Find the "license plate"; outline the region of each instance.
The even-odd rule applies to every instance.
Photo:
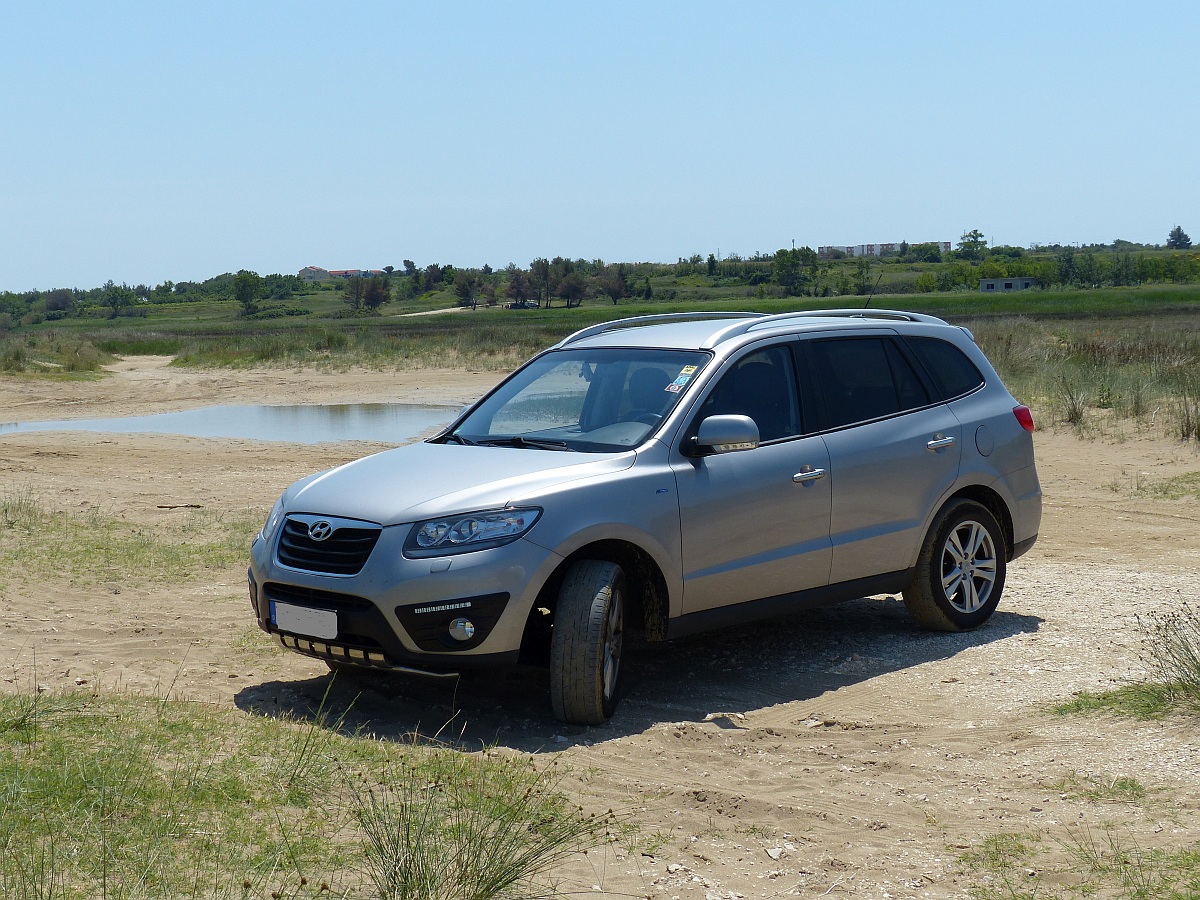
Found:
[[[283,602],[271,601],[270,610],[272,624],[282,631],[305,636],[330,640],[336,638],[338,633],[336,612],[297,606]]]

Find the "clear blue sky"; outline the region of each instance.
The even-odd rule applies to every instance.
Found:
[[[695,253],[768,252],[791,245],[951,239],[977,227],[996,243],[1162,241],[1175,223],[1200,241],[1200,8],[1190,2],[856,3],[816,2],[340,2],[71,2],[6,0],[0,8],[0,291],[196,280],[239,269],[291,273],[310,263],[328,268],[401,266],[402,261],[526,266],[536,256],[668,261]]]

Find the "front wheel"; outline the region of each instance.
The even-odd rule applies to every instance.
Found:
[[[990,511],[975,501],[957,500],[941,511],[931,527],[921,551],[913,580],[903,593],[904,604],[916,620],[926,627],[943,631],[966,631],[982,625],[996,609],[1003,590],[1006,572],[1006,557],[1003,531]]]
[[[620,675],[626,583],[622,568],[614,563],[598,560],[583,560],[574,564],[566,574],[559,593],[551,641],[550,679],[552,708],[557,719],[574,724],[597,725],[607,721],[615,709]]]

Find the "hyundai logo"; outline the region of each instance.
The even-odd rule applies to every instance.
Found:
[[[322,542],[328,539],[334,533],[334,528],[331,523],[325,520],[318,520],[310,524],[308,531],[309,538],[315,542]]]

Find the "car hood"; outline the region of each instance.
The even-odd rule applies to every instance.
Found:
[[[344,517],[391,525],[472,510],[498,508],[529,501],[545,490],[569,481],[597,476],[628,468],[635,461],[636,453],[596,454],[525,449],[421,443],[386,451],[313,475],[295,484],[286,492],[286,511]]]

